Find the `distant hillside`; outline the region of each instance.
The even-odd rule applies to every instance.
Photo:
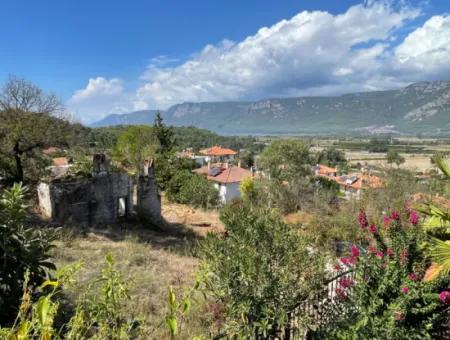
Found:
[[[279,98],[248,102],[213,102],[176,104],[162,113],[166,123],[177,126],[194,126],[225,134],[366,134],[383,133],[445,135],[450,135],[450,80],[416,83],[402,89],[396,90],[356,93],[333,97],[313,97]],[[142,124],[152,124],[156,110],[148,110],[119,115],[110,115],[92,126]]]

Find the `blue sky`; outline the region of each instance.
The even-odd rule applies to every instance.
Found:
[[[450,76],[446,46],[450,39],[450,17],[447,23],[450,6],[446,1],[369,1],[243,0],[110,1],[98,0],[59,1],[53,0],[30,1],[20,0],[3,1],[0,5],[0,83],[10,75],[21,76],[60,96],[77,118],[87,122],[96,120],[111,112],[123,112],[149,108],[165,108],[177,102],[192,101],[259,99],[276,96],[338,94],[350,91],[399,87],[411,82]],[[423,33],[430,42],[428,48],[423,47]],[[433,61],[433,67],[425,65],[424,60]],[[440,49],[438,53],[432,49],[437,44]],[[323,54],[336,57],[326,59]],[[259,31],[267,26],[267,32]]]

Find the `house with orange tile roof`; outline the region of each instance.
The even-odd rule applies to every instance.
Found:
[[[336,182],[340,186],[340,190],[348,199],[354,197],[359,199],[361,191],[368,188],[379,188],[383,186],[383,181],[377,176],[373,175],[369,173],[354,173],[346,175],[337,176],[337,170],[324,165],[317,165],[315,169],[315,175],[323,177]]]
[[[240,191],[239,189],[241,181],[245,179],[253,176],[252,171],[230,164],[230,161],[225,163],[221,163],[209,164],[206,166],[193,170],[197,174],[205,176],[210,181],[214,183],[214,187],[219,191],[219,196],[222,203],[224,204],[232,200],[240,197]]]

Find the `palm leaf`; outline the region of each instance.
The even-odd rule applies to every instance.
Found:
[[[439,273],[446,274],[450,273],[450,241],[445,242],[436,238],[431,238],[432,246],[430,250],[430,256],[436,263],[440,265],[441,269]]]
[[[447,178],[448,179],[450,180],[450,166],[444,159],[441,155],[436,155],[433,159],[438,168],[442,171]]]

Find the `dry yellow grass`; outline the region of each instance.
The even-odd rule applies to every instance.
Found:
[[[361,151],[346,151],[346,157],[350,162],[352,164],[360,163],[361,164],[366,164],[380,167],[384,167],[389,166],[386,160],[386,153],[372,153]],[[405,162],[399,166],[402,168],[410,170],[425,172],[433,168],[433,166],[431,163],[429,154],[404,154],[400,154],[405,158]]]
[[[131,299],[123,309],[130,318],[144,317],[146,327],[151,331],[145,338],[156,339],[164,339],[168,336],[163,322],[167,308],[166,301],[167,289],[169,285],[174,287],[175,291],[181,292],[193,285],[198,261],[192,254],[194,246],[198,238],[204,235],[206,230],[215,230],[220,227],[217,213],[200,211],[184,206],[164,203],[163,215],[168,223],[161,231],[155,231],[131,224],[126,224],[95,229],[81,231],[66,228],[54,251],[55,260],[58,267],[81,261],[85,263],[83,267],[77,275],[78,283],[77,288],[68,296],[75,301],[77,296],[82,290],[84,285],[97,277],[104,263],[106,254],[113,254],[117,267],[131,283]],[[201,299],[193,303],[193,309],[183,324],[182,338],[191,339],[195,336],[203,334],[205,330],[209,328],[213,319],[205,303]],[[203,227],[197,227],[196,223],[213,220],[213,226],[207,228]]]

